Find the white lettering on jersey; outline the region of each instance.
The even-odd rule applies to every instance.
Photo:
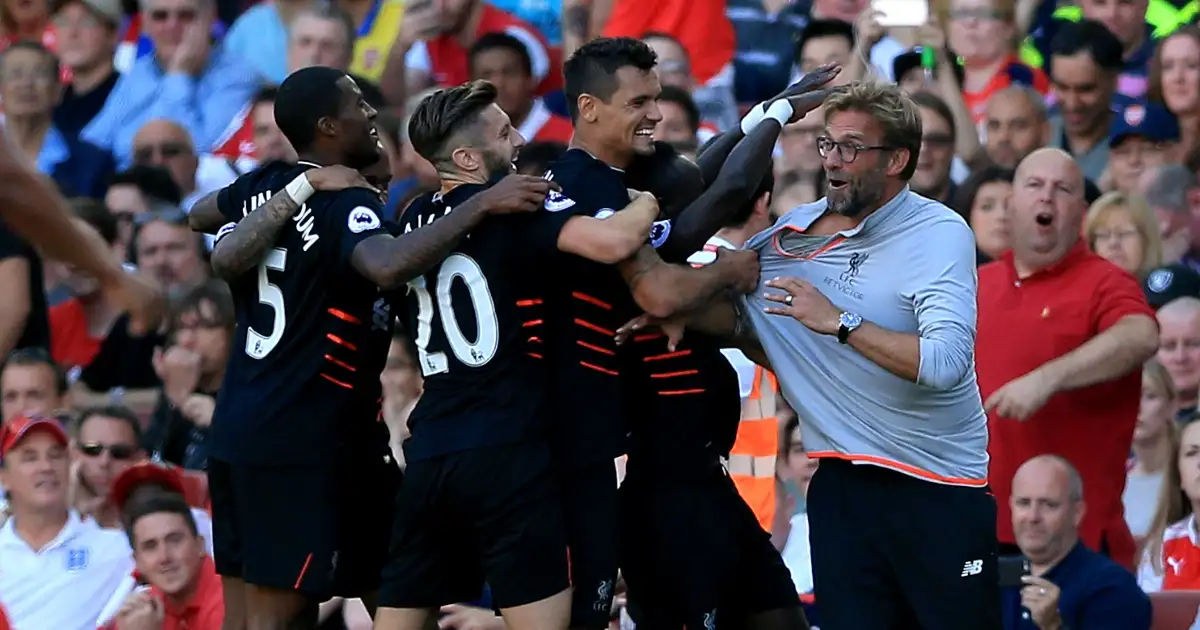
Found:
[[[380,220],[373,210],[364,206],[359,206],[351,211],[348,218],[348,227],[352,233],[357,234],[369,230],[378,228],[381,224]]]
[[[558,212],[574,206],[576,202],[570,198],[557,191],[550,191],[546,198],[544,205],[545,209],[550,212]]]
[[[307,252],[319,239],[319,235],[312,232],[314,221],[313,213],[306,204],[302,204],[300,208],[292,219],[295,224],[295,228],[304,242],[302,250]],[[243,217],[263,205],[278,192],[259,192],[243,206]],[[227,233],[224,226],[217,236],[218,240]]]
[[[435,213],[430,213],[426,215],[418,215],[415,219],[415,225],[411,221],[405,224],[405,228],[404,233],[406,234],[416,229],[429,225],[440,217]],[[452,207],[447,206],[440,216],[444,217],[452,211]]]
[[[615,211],[609,208],[604,208],[597,212],[594,218],[602,220],[614,215]]]

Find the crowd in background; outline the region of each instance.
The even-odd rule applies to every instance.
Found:
[[[536,175],[565,150],[573,132],[562,91],[561,61],[583,42],[600,35],[641,37],[655,49],[663,88],[655,136],[692,157],[711,136],[733,127],[748,108],[780,91],[801,74],[833,61],[844,67],[836,83],[875,78],[898,83],[920,107],[924,131],[912,189],[959,212],[975,233],[979,264],[1006,261],[1016,166],[1038,147],[1058,147],[1073,156],[1086,178],[1082,245],[1138,279],[1160,325],[1160,349],[1140,375],[1141,407],[1106,414],[1084,403],[1052,413],[1105,416],[1064,439],[1054,417],[1031,417],[1019,438],[1030,454],[1053,453],[1066,459],[1009,471],[996,500],[1012,507],[1007,537],[1035,564],[1055,566],[1082,540],[1126,568],[1110,582],[1135,607],[1148,592],[1200,590],[1200,532],[1192,513],[1200,503],[1200,423],[1194,423],[1200,382],[1200,119],[1200,2],[1177,0],[936,0],[925,25],[885,28],[866,0],[335,0],[139,0],[3,0],[0,4],[0,105],[8,142],[69,198],[80,222],[110,244],[113,256],[161,283],[171,298],[171,311],[158,332],[137,336],[87,275],[41,256],[0,224],[0,409],[9,431],[0,447],[7,497],[44,521],[31,532],[0,528],[0,602],[17,630],[90,628],[130,591],[134,569],[166,605],[122,611],[116,628],[219,628],[219,585],[206,550],[205,440],[236,324],[229,291],[209,273],[209,240],[189,230],[185,214],[194,203],[264,161],[296,159],[273,119],[274,88],[292,71],[315,64],[345,69],[375,107],[390,169],[389,212],[437,185],[437,175],[406,141],[407,113],[431,90],[476,78],[496,83],[500,104],[529,143],[519,156],[519,170]],[[803,494],[817,464],[805,456],[797,421],[780,412],[774,502],[762,519],[794,574],[799,596],[811,593]],[[823,197],[824,173],[816,144],[824,119],[819,109],[784,129],[776,148],[772,216]],[[398,457],[407,414],[422,391],[409,340],[399,332],[383,374],[384,412]],[[1084,286],[1074,307],[1040,314],[1101,330],[1100,287]],[[330,627],[370,627],[361,603],[334,601],[322,612]],[[61,447],[43,462],[7,456],[35,433]],[[122,515],[129,494],[149,482],[168,493]],[[1099,616],[1105,610],[1094,593],[1069,603]],[[1044,627],[1028,610],[1006,621],[1006,627]],[[1195,618],[1199,597],[1178,605],[1183,626]],[[1094,522],[1113,501],[1121,523]],[[480,620],[455,609],[450,625]],[[991,357],[981,350],[975,357],[983,373]],[[1131,536],[1127,554],[1118,539]]]

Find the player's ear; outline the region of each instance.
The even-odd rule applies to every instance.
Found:
[[[478,154],[467,147],[459,147],[452,152],[450,156],[452,162],[461,170],[465,172],[472,172],[478,170],[483,166]]]
[[[317,124],[317,128],[320,133],[327,135],[334,135],[336,132],[336,128],[337,124],[334,118],[325,116],[318,119]]]
[[[579,96],[577,100],[577,106],[579,114],[579,119],[593,124],[597,118],[597,98],[591,95],[584,93]]]

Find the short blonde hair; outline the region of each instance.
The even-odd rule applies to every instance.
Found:
[[[920,150],[923,130],[920,110],[914,101],[896,85],[874,80],[864,80],[850,83],[835,90],[823,101],[827,123],[835,113],[850,111],[862,112],[872,117],[883,130],[883,144],[893,150],[908,150],[909,159],[900,175],[901,180],[909,181],[915,172]]]
[[[1095,248],[1095,235],[1099,228],[1110,220],[1114,213],[1123,212],[1128,216],[1137,229],[1143,245],[1143,258],[1138,267],[1136,274],[1139,279],[1145,278],[1154,269],[1163,264],[1162,240],[1154,213],[1145,200],[1139,196],[1126,194],[1118,191],[1113,191],[1103,195],[1094,202],[1087,211],[1084,226],[1085,237],[1090,247]]]

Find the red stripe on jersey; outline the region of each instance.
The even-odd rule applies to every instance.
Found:
[[[341,310],[333,308],[329,308],[328,313],[339,319],[356,325],[361,323],[360,319]]]
[[[540,299],[530,299],[528,300],[518,300],[515,304],[519,307],[526,307],[530,306],[539,305],[544,302]]]
[[[704,393],[706,389],[687,389],[689,390],[659,391],[658,395],[665,396],[690,395]]]
[[[580,365],[587,368],[609,375],[614,376],[619,376],[618,372],[597,366],[583,361],[579,361]]]
[[[583,347],[594,351],[600,353],[611,356],[615,356],[615,352],[610,350],[593,345],[586,342],[577,340],[577,344]]]
[[[353,390],[354,388],[352,385],[334,378],[324,373],[319,374],[327,380],[331,382],[344,388]]]
[[[612,310],[612,305],[592,296],[577,291],[572,293],[572,297],[577,299],[607,310]]]
[[[357,368],[344,362],[339,360],[332,356],[326,353],[325,358],[326,360],[347,370],[351,372],[356,372]]]
[[[586,321],[579,318],[575,318],[574,323],[580,326],[610,337],[614,337],[616,333],[595,324]]]
[[[664,373],[654,373],[650,374],[651,378],[656,378],[660,379],[699,374],[699,370],[693,369]]]
[[[639,342],[652,340],[664,337],[663,333],[652,333],[650,334],[646,334],[636,335],[632,338],[635,342]]]
[[[658,355],[654,355],[643,358],[643,362],[647,362],[685,356],[691,355],[691,350],[682,350]]]
[[[327,339],[352,351],[357,351],[357,347],[354,345],[335,335],[331,334],[327,334]]]
[[[537,320],[533,320],[527,321],[522,323],[522,327],[530,327],[540,325],[543,323],[543,320],[539,319]]]

